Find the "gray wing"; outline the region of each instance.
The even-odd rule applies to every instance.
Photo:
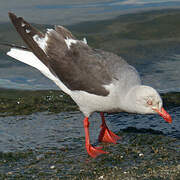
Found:
[[[17,17],[13,14],[9,12],[9,16],[17,31],[33,53],[49,68],[51,72],[55,75],[71,90],[79,90],[94,94],[103,96],[107,96],[110,92],[103,86],[109,84],[113,81],[114,75],[112,68],[114,66],[112,57],[116,58],[116,63],[119,61],[118,65],[122,64],[123,60],[117,56],[111,53],[107,53],[103,51],[91,49],[88,45],[82,42],[77,40],[77,43],[71,44],[70,48],[68,48],[65,39],[69,38],[71,39],[75,39],[71,32],[61,26],[56,26],[55,30],[51,31],[47,34],[47,38],[45,52],[37,43],[33,37],[38,35],[38,38],[45,38],[45,35],[33,27],[22,18],[21,17]]]
[[[54,50],[56,46],[54,40],[50,39],[48,43],[47,50],[47,54],[51,57],[50,64],[52,68],[55,73],[59,78],[69,89],[74,90],[80,90],[84,91],[98,95],[105,96],[109,94],[109,93],[105,88],[103,85],[110,84],[112,80],[112,79],[111,75],[107,69],[106,65],[99,54],[95,54],[93,50],[86,45],[81,42],[71,45],[71,48],[68,50],[66,52],[62,57],[61,53],[61,49],[59,47],[55,52]]]

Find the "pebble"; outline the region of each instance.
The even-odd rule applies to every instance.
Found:
[[[99,179],[103,179],[104,178],[103,175],[98,178]]]
[[[49,167],[51,168],[49,169],[54,169],[56,167],[53,165]]]
[[[14,173],[12,172],[8,172],[7,175],[12,175]]]
[[[140,158],[141,157],[145,155],[143,153],[139,153]]]

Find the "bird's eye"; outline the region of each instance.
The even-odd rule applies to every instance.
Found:
[[[148,105],[152,105],[152,100],[148,100],[147,103]]]

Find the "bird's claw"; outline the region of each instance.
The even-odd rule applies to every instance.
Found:
[[[116,134],[109,130],[107,126],[105,125],[107,124],[103,124],[102,126],[101,124],[101,128],[102,128],[99,135],[99,139],[98,137],[99,142],[113,143],[116,144],[117,140],[121,139],[122,138],[116,135]]]
[[[88,153],[91,157],[95,158],[100,155],[103,154],[107,154],[108,152],[102,150],[102,147],[94,147],[90,144],[85,146],[87,147],[86,148]]]

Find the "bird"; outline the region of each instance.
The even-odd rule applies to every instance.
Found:
[[[20,46],[12,44],[5,44],[10,46],[10,50],[6,54],[13,58],[31,66],[37,69],[48,78],[52,80],[60,89],[71,97],[78,106],[84,117],[85,143],[85,147],[89,156],[95,158],[100,155],[109,153],[99,147],[93,146],[90,142],[89,128],[90,124],[89,120],[92,113],[96,112],[100,113],[101,119],[102,121],[100,133],[98,137],[99,142],[112,143],[116,144],[120,137],[111,131],[106,124],[104,113],[121,112],[144,114],[159,114],[167,123],[172,123],[172,118],[164,108],[162,100],[157,90],[149,86],[142,84],[140,76],[136,69],[125,61],[123,58],[111,52],[93,48],[88,45],[86,39],[79,40],[66,28],[56,24],[53,29],[46,29],[45,33],[38,30],[21,17],[17,17],[14,13],[10,12],[8,14],[10,19],[16,30],[25,43],[25,46]]]

